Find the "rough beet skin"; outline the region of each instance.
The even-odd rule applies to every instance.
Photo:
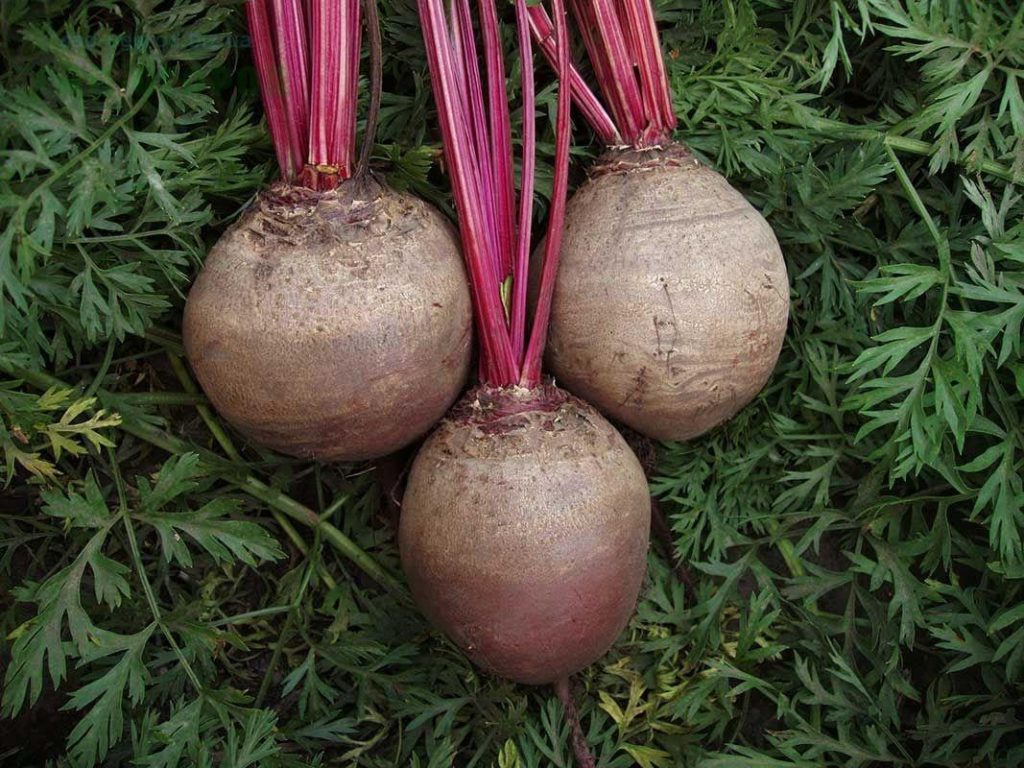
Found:
[[[533,389],[476,389],[460,402],[423,445],[412,468],[404,499],[399,535],[402,564],[417,602],[426,615],[487,672],[524,683],[539,684],[557,681],[595,661],[611,646],[632,615],[645,571],[650,515],[648,488],[641,465],[620,435],[593,407],[549,385]]]
[[[692,438],[731,418],[758,394],[775,366],[785,334],[788,314],[788,278],[780,248],[768,223],[723,177],[698,162],[679,144],[664,149],[612,151],[598,162],[590,178],[569,202],[546,359],[559,384],[594,404],[609,416],[650,437],[671,441]]]
[[[452,404],[466,382],[473,335],[470,295],[455,231],[440,213],[421,201],[373,182],[352,180],[332,191],[320,193],[279,183],[262,194],[213,248],[188,297],[183,329],[186,352],[201,385],[220,414],[254,442],[291,455],[326,460],[363,460],[391,453],[425,434]]]

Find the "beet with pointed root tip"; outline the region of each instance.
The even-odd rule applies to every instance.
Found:
[[[420,200],[373,183],[351,180],[332,191],[322,192],[279,184],[264,192],[213,248],[187,300],[183,329],[186,352],[202,387],[220,414],[256,443],[296,456],[329,460],[358,460],[382,456],[406,445],[426,433],[456,399],[467,377],[472,344],[470,295],[455,232],[438,212]]]
[[[641,465],[618,432],[589,405],[553,387],[477,389],[458,404],[422,447],[412,468],[404,500],[399,536],[402,564],[419,607],[485,671],[523,683],[538,684],[559,680],[600,658],[623,630],[634,608],[645,570],[650,516],[649,492]]]
[[[656,439],[677,440],[692,438],[731,418],[761,391],[777,361],[788,321],[788,278],[780,248],[768,223],[723,177],[698,162],[679,144],[664,149],[614,150],[599,161],[590,178],[569,202],[548,342],[547,365],[560,384],[633,429]]]

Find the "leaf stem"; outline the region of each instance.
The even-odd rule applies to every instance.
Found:
[[[244,460],[230,438],[205,403],[196,405],[197,411],[216,441],[230,460],[244,465]],[[181,357],[171,352],[167,352],[167,358],[175,374],[184,390],[191,395],[199,394],[198,388],[187,371]]]
[[[569,85],[569,37],[564,0],[552,0],[558,59],[558,103],[556,123],[556,146],[554,164],[554,179],[548,223],[544,241],[544,253],[537,304],[532,324],[529,343],[524,357],[520,383],[528,388],[540,384],[543,353],[546,342],[559,260],[566,209],[571,132],[571,93]]]
[[[218,444],[231,461],[244,465],[244,460],[220,422],[207,405],[205,398],[195,406],[197,411]],[[287,518],[277,510],[271,510],[272,516],[293,544],[304,556],[308,556],[309,549],[304,540]],[[188,372],[181,358],[168,350],[167,357],[182,387],[191,394],[198,394],[198,389]],[[336,582],[321,562],[320,576],[332,589]]]
[[[112,337],[108,342],[107,348],[100,366],[93,380],[86,389],[84,393],[84,397],[89,398],[94,396],[101,385],[106,376],[111,364],[116,344],[115,338]]]
[[[621,145],[623,140],[612,118],[594,92],[586,82],[575,65],[570,62],[570,85],[574,102],[600,140],[607,146]],[[554,28],[550,18],[542,5],[528,5],[529,23],[532,34],[547,60],[553,67],[557,67],[557,55],[554,37]]]
[[[614,120],[618,135],[633,147],[656,146],[669,140],[676,126],[671,91],[661,49],[651,0],[571,0],[570,4],[575,16],[597,80]],[[594,98],[592,92],[576,98],[583,102]],[[582,109],[587,118],[593,122],[593,109]],[[605,129],[596,125],[595,129],[600,135]],[[544,52],[550,57],[554,54],[546,47]]]
[[[532,245],[532,223],[536,157],[536,102],[533,58],[528,17],[531,9],[526,0],[515,0],[522,79],[522,162],[518,222],[517,248],[513,267],[512,338],[513,353],[519,358],[524,354],[526,341],[526,321],[529,262]],[[543,11],[542,6],[533,6],[538,10]]]
[[[273,11],[273,25],[276,41],[277,71],[281,85],[281,93],[285,110],[285,117],[293,152],[302,160],[307,156],[309,143],[309,68],[307,42],[307,30],[303,2],[299,0],[269,0]]]
[[[294,608],[291,604],[284,606],[272,606],[229,616],[213,621],[210,625],[214,627],[224,626],[234,624],[253,619],[276,615],[288,612]]]
[[[382,567],[368,554],[330,523],[321,520],[316,513],[280,491],[269,486],[251,475],[247,475],[243,478],[229,481],[253,497],[263,501],[273,508],[314,529],[319,528],[323,536],[343,555],[381,585],[402,598],[407,594],[401,582]]]
[[[258,710],[262,707],[271,686],[273,675],[279,663],[286,642],[294,624],[295,612],[295,607],[291,606],[274,647],[272,655],[260,684],[253,706]]]
[[[382,80],[383,56],[380,23],[376,0],[364,0],[366,23],[366,30],[369,52],[369,73],[370,97],[357,172],[360,178],[364,178],[369,171],[370,161],[375,144],[382,99]],[[354,0],[357,8],[359,0]]]
[[[148,405],[157,406],[194,406],[199,407],[205,405],[208,401],[204,395],[184,392],[133,392],[129,393],[107,394],[111,402],[121,402],[136,406],[144,406]]]
[[[309,4],[311,35],[311,80],[309,146],[309,164],[319,169],[329,169],[336,173],[336,178],[345,179],[352,175],[352,152],[355,128],[358,82],[358,53],[359,7],[358,0],[314,0]]]
[[[147,423],[122,416],[121,430],[172,454],[179,455],[190,452],[197,453],[215,476],[300,523],[314,529],[319,529],[328,542],[344,557],[349,560],[380,585],[404,600],[408,599],[408,592],[400,581],[333,525],[320,519],[316,512],[278,490],[271,487],[252,475],[240,475],[238,468],[208,450],[190,444]],[[14,376],[42,389],[53,387],[69,388],[66,383],[49,374],[16,366],[8,366],[7,370]],[[100,398],[111,396],[99,389]]]
[[[904,430],[913,412],[914,403],[921,397],[936,354],[947,307],[951,278],[951,255],[949,240],[942,237],[934,220],[928,211],[891,145],[887,143],[885,149],[905,193],[912,207],[922,220],[935,244],[939,259],[943,279],[938,311],[932,326],[932,334],[926,354],[916,370],[919,375],[910,393],[904,400],[899,409],[900,415],[897,432]],[[897,442],[893,441],[888,444],[888,449],[891,453],[896,450]]]
[[[501,279],[498,275],[493,190],[487,187],[491,154],[482,112],[482,98],[475,97],[479,74],[475,59],[469,55],[473,28],[465,22],[469,7],[455,3],[450,26],[445,14],[443,0],[418,0],[418,9],[431,77],[431,82],[441,130],[446,161],[459,218],[459,227],[476,316],[481,363],[481,378],[493,387],[514,384],[519,380],[519,363],[513,353],[509,328],[500,294]]]
[[[202,696],[204,688],[202,684],[169,628],[163,620],[161,611],[145,570],[128,506],[124,481],[120,471],[115,449],[109,448],[110,469],[114,478],[118,497],[120,515],[126,531],[132,559],[154,622],[160,629],[197,693]]]
[[[818,117],[802,117],[789,120],[791,125],[828,135],[834,140],[881,141],[887,149],[929,158],[932,153],[932,145],[925,141],[904,136],[891,134],[884,127],[868,125],[851,125],[838,120]],[[1009,168],[996,162],[986,160],[977,165],[976,170],[980,172],[990,174],[1010,183],[1019,184],[1021,180],[1020,174],[1016,174]],[[969,165],[962,159],[956,162],[963,167]]]
[[[276,56],[269,0],[249,0],[246,4],[248,25],[252,41],[253,57],[265,112],[280,171],[284,180],[290,183],[295,180],[301,167],[304,153],[299,135],[289,126],[289,115],[276,62]]]

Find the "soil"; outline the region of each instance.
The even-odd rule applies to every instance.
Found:
[[[47,689],[36,704],[11,720],[5,720],[0,730],[0,766],[7,768],[41,766],[48,760],[56,759],[64,753],[68,736],[78,720],[77,713],[60,711],[64,701],[62,695]],[[7,660],[3,658],[4,667]]]

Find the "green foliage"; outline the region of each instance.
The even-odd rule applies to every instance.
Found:
[[[733,768],[1019,765],[1024,762],[1024,360],[1024,202],[1016,179],[1024,175],[1024,12],[1011,3],[908,0],[657,0],[683,138],[763,209],[783,245],[793,287],[790,329],[777,371],[759,399],[725,427],[687,445],[664,445],[652,489],[669,519],[681,570],[654,556],[635,620],[614,650],[577,680],[582,726],[601,766]],[[7,67],[0,76],[0,474],[0,664],[4,671],[0,763],[73,766],[428,766],[569,767],[568,729],[555,696],[483,677],[423,621],[402,592],[392,531],[372,476],[354,467],[309,466],[240,445],[210,414],[181,363],[177,328],[184,292],[208,245],[269,175],[269,155],[238,5],[187,0],[13,0],[0,15],[0,46]],[[376,159],[391,181],[448,207],[419,29],[411,0],[384,2],[386,92]],[[541,64],[539,116],[552,115],[551,73]],[[550,127],[541,121],[541,175],[549,173]],[[579,147],[580,168],[597,146]]]
[[[5,462],[2,476],[7,486],[14,478],[16,466],[35,478],[55,479],[59,472],[53,462],[41,457],[45,450],[57,462],[63,454],[78,456],[85,454],[89,445],[95,449],[114,446],[102,430],[120,425],[120,417],[100,410],[87,417],[82,416],[95,405],[95,398],[83,397],[68,403],[75,394],[74,390],[51,388],[38,397],[18,390],[16,381],[0,386],[0,445],[3,449]]]

